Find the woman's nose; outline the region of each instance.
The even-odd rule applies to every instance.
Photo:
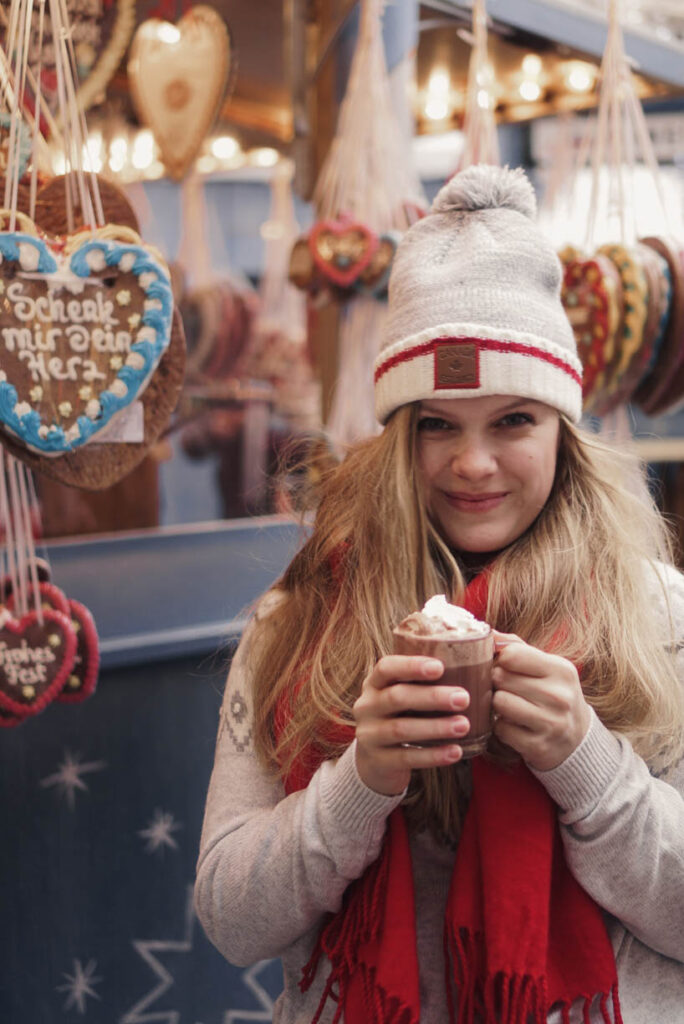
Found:
[[[464,439],[451,456],[451,468],[454,475],[470,480],[476,480],[485,478],[493,474],[496,469],[496,459],[491,447],[481,442]]]

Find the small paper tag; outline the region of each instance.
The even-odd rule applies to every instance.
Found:
[[[473,341],[455,342],[450,341],[437,345],[434,354],[435,389],[441,389],[476,388],[480,386],[479,365],[479,353],[477,343]]]
[[[92,438],[90,443],[94,444],[101,443],[144,443],[144,410],[143,403],[137,400],[124,408],[114,416],[106,427],[96,433]]]

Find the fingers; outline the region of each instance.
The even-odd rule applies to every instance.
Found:
[[[403,770],[408,777],[411,771],[451,765],[461,760],[463,753],[461,746],[453,743],[445,745],[430,747],[396,747],[380,749],[375,752],[375,760],[374,769],[376,777],[384,775],[389,778],[395,773]],[[399,788],[388,787],[387,792],[400,792],[405,786],[400,784]],[[379,787],[376,791],[383,792]]]
[[[423,679],[437,679],[444,673],[444,664],[437,659],[418,656],[388,655],[379,660],[365,683],[377,689],[383,689],[397,681]]]
[[[452,743],[466,735],[470,727],[469,721],[465,716],[459,715],[444,717],[414,717],[410,713],[403,717],[375,718],[360,722],[357,726],[357,737],[363,744],[386,748],[400,746],[407,744],[436,743]]]

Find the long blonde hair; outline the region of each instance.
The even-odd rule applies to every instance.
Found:
[[[321,482],[313,532],[276,585],[283,595],[273,612],[255,624],[250,656],[254,690],[256,749],[264,764],[285,775],[300,753],[314,744],[323,758],[339,756],[343,747],[331,726],[352,722],[351,710],[364,678],[380,656],[391,651],[391,627],[435,593],[445,592],[459,603],[466,585],[457,560],[432,527],[425,505],[416,456],[417,404],[397,409],[381,435],[359,443]],[[497,557],[491,566],[487,621],[543,649],[552,648],[581,667],[584,693],[604,724],[627,735],[638,752],[650,763],[661,768],[672,764],[682,753],[682,701],[671,649],[672,625],[651,614],[648,593],[661,586],[667,608],[666,586],[654,564],[672,560],[666,525],[651,500],[628,485],[634,462],[561,417],[558,463],[551,495],[532,527]],[[447,835],[454,830],[456,775],[450,768],[418,773],[410,803],[420,807],[419,822],[437,824]],[[276,739],[275,710],[288,699],[287,723]]]

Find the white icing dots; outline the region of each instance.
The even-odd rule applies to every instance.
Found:
[[[132,313],[128,318],[128,324],[131,329],[135,329],[139,325],[141,321],[141,317],[139,313]]]
[[[143,327],[138,333],[136,339],[137,342],[149,342],[154,344],[156,337],[154,329],[149,327]]]
[[[124,381],[117,379],[109,386],[109,391],[117,397],[124,398],[128,393],[128,388]]]
[[[106,266],[106,261],[104,252],[98,248],[91,248],[86,254],[85,258],[89,268],[92,271],[98,272],[104,270]]]
[[[5,372],[1,370],[0,371],[0,382],[6,382],[7,380],[7,376]]]
[[[158,299],[154,298],[145,300],[144,305],[145,311],[156,310],[162,310],[162,302]]]
[[[152,284],[156,282],[158,278],[155,272],[147,271],[149,272],[143,272],[138,278],[140,286],[143,290],[147,291]]]
[[[41,425],[38,430],[38,434],[41,439],[46,439],[48,435],[48,427],[44,425]]]
[[[32,411],[31,406],[26,402],[20,402],[15,405],[14,410],[15,415],[20,418]]]
[[[68,417],[72,411],[72,406],[70,401],[64,401],[58,404],[58,410],[61,416]]]
[[[80,435],[80,430],[79,426],[75,422],[65,433],[65,437],[68,442],[73,442],[79,439]]]
[[[117,370],[121,368],[123,364],[122,357],[119,355],[114,355],[109,359],[109,364],[112,369]]]
[[[123,254],[119,260],[119,268],[123,273],[127,273],[131,271],[134,265],[137,256],[133,253],[128,252]]]
[[[40,256],[40,250],[34,245],[27,242],[20,242],[18,246],[19,252],[19,262],[23,270],[30,272],[36,271],[38,267]]]
[[[130,304],[131,300],[131,295],[130,291],[126,289],[121,289],[116,295],[116,300],[119,306],[126,306]]]
[[[78,393],[80,398],[84,401],[86,401],[92,397],[92,387],[89,385],[85,385],[80,388]]]
[[[100,402],[96,399],[91,399],[87,404],[85,410],[86,415],[92,420],[96,420],[99,415],[101,410]]]
[[[39,385],[35,385],[29,392],[30,397],[33,402],[38,402],[42,399],[43,395],[43,388]]]
[[[143,369],[145,365],[145,361],[141,354],[136,352],[130,352],[126,359],[126,365],[135,369]]]

